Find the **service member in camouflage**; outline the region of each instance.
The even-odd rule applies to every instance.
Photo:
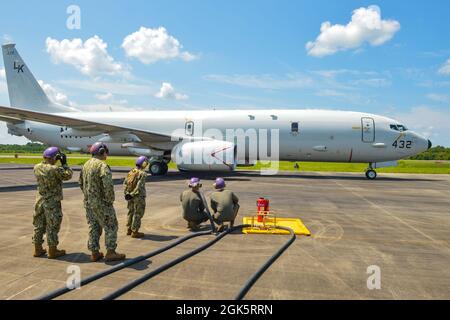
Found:
[[[205,206],[203,202],[202,198],[200,194],[200,189],[202,186],[199,179],[194,177],[190,179],[189,190],[185,190],[180,196],[180,200],[182,204],[183,213],[183,217],[188,223],[187,227],[192,231],[198,230],[200,224],[208,220],[208,215],[205,210]]]
[[[104,162],[107,158],[109,152],[107,146],[101,142],[94,143],[90,150],[92,158],[85,163],[80,174],[79,184],[84,196],[84,204],[86,211],[86,216],[89,227],[89,232],[88,249],[92,252],[91,259],[92,263],[105,257],[100,250],[99,240],[102,233],[103,228],[105,232],[105,243],[107,251],[105,258],[106,261],[117,261],[125,259],[125,255],[116,253],[117,242],[118,224],[116,213],[113,206],[115,198],[113,181],[111,171],[108,165]]]
[[[63,215],[61,207],[61,201],[63,197],[62,183],[72,178],[73,171],[67,165],[67,157],[56,147],[50,147],[44,151],[43,156],[44,160],[34,167],[34,174],[38,183],[35,207],[35,212],[33,218],[34,232],[33,241],[35,248],[34,257],[40,257],[46,253],[43,247],[43,237],[45,233],[46,235],[49,248],[48,258],[53,259],[65,255],[66,251],[57,249],[58,243],[58,235],[61,226]],[[55,165],[58,160],[60,161],[62,166]]]
[[[146,187],[145,187],[147,175],[145,170],[148,165],[148,157],[142,156],[136,160],[136,167],[130,171],[124,181],[124,190],[125,198],[128,202],[128,210],[127,235],[131,235],[132,238],[144,238],[144,233],[139,232],[141,225],[141,220],[145,212],[146,202]]]
[[[239,199],[233,192],[229,190],[225,190],[225,182],[223,178],[217,178],[214,184],[216,191],[212,193],[210,197],[210,201],[211,207],[214,212],[213,217],[214,221],[218,226],[218,230],[219,232],[223,231],[224,227],[224,222],[230,222],[230,227],[234,227],[234,222],[239,210]]]

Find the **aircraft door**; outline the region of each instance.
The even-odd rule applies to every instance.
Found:
[[[370,143],[375,141],[375,123],[373,118],[363,118],[361,119],[362,125],[362,141],[365,142]]]

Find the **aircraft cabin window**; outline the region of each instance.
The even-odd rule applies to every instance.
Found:
[[[298,133],[299,131],[299,124],[298,122],[295,122],[291,123],[291,132],[294,133]]]

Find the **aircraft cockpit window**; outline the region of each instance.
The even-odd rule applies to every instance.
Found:
[[[397,125],[391,124],[390,127],[391,129],[396,131],[403,132],[408,130],[406,126],[402,125]]]

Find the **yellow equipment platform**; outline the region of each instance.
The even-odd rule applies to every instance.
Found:
[[[300,219],[289,218],[271,217],[265,217],[263,222],[258,222],[256,217],[243,217],[243,224],[246,225],[247,224],[253,227],[244,228],[242,233],[249,234],[266,234],[285,235],[289,235],[289,232],[284,230],[276,229],[275,226],[280,226],[287,227],[293,230],[296,235],[301,235],[310,236],[311,234],[307,227],[303,223]]]

